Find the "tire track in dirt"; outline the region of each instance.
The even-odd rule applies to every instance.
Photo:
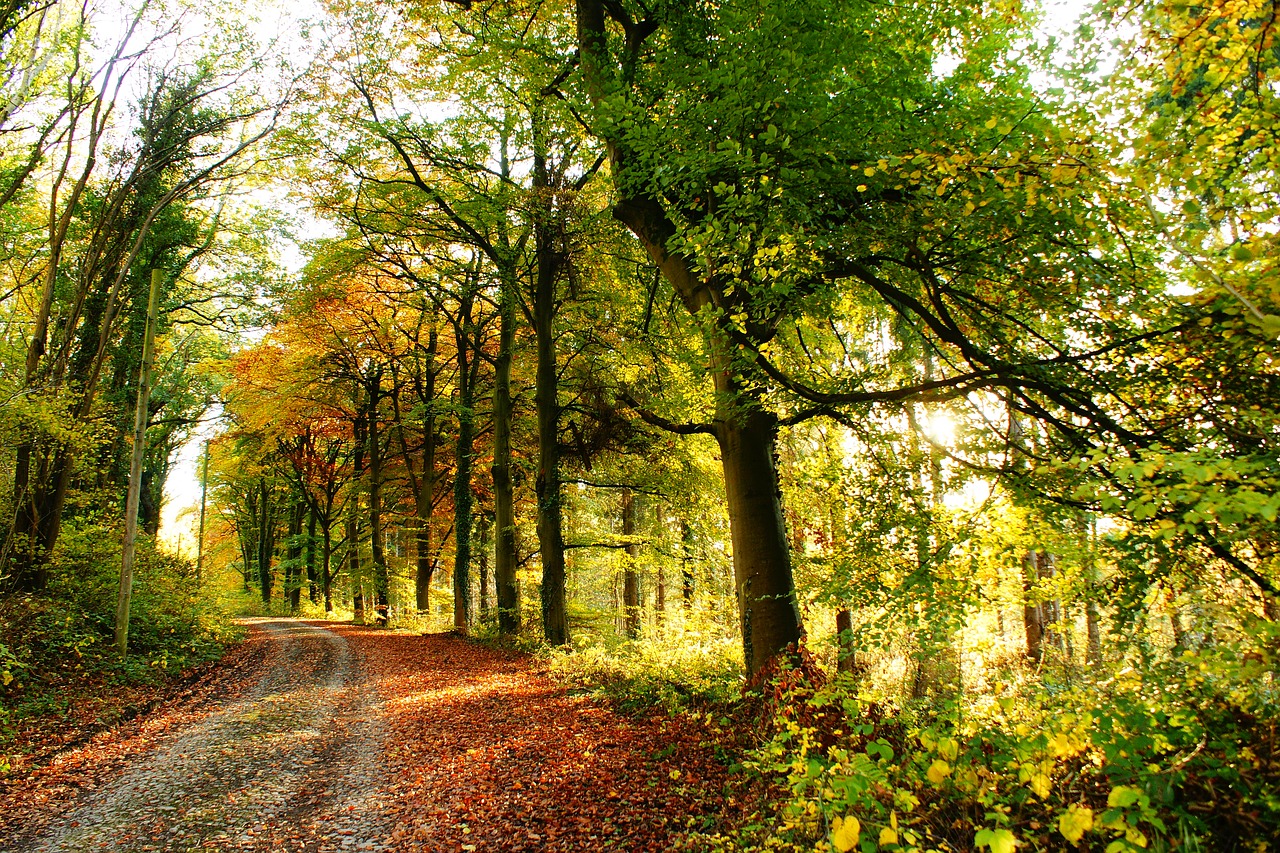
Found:
[[[246,695],[215,709],[161,748],[138,759],[91,801],[71,810],[36,840],[14,849],[37,852],[101,850],[125,851],[226,849],[331,851],[382,850],[386,831],[377,818],[382,811],[378,796],[387,774],[382,762],[384,736],[373,690],[368,690],[359,656],[342,636],[319,625],[282,619],[257,621],[276,646],[262,677]]]

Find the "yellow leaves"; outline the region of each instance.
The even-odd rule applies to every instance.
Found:
[[[899,839],[896,831],[891,828],[887,827],[880,831],[878,840],[878,844],[883,847],[892,844],[897,844]]]
[[[1054,768],[1054,763],[1052,759],[1048,759],[1035,763],[1024,763],[1019,769],[1019,779],[1027,784],[1036,795],[1042,799],[1046,798],[1050,794],[1052,783],[1052,772]]]
[[[1128,827],[1125,831],[1125,840],[1134,846],[1146,849],[1148,840],[1145,834],[1133,827]]]
[[[1069,757],[1080,753],[1088,743],[1088,737],[1087,732],[1059,732],[1049,739],[1048,743],[1050,754],[1055,758]]]
[[[1113,808],[1127,808],[1138,802],[1144,795],[1141,789],[1131,786],[1115,786],[1108,795],[1108,807]]]
[[[1037,770],[1030,775],[1029,786],[1036,795],[1043,799],[1049,795],[1051,788],[1051,779],[1050,775],[1042,770]]]
[[[931,764],[926,773],[926,777],[934,786],[940,786],[947,777],[951,774],[952,770],[951,766],[946,760],[938,759]]]
[[[954,776],[954,783],[958,789],[964,792],[971,792],[977,790],[979,786],[979,778],[977,773],[974,769],[966,767],[957,771]]]
[[[835,817],[831,825],[831,842],[834,848],[841,853],[846,853],[854,848],[858,843],[860,836],[860,822],[853,816]]]
[[[993,829],[985,828],[978,831],[975,835],[974,844],[975,848],[987,848],[993,853],[1014,853],[1017,846],[1017,840],[1011,831],[1007,829]]]
[[[1078,843],[1086,832],[1094,827],[1094,813],[1090,807],[1071,804],[1066,811],[1058,819],[1059,832],[1069,841],[1074,844]]]
[[[1050,179],[1054,184],[1061,185],[1070,185],[1075,183],[1078,177],[1080,171],[1079,167],[1066,164],[1058,164],[1053,167],[1050,174]]]

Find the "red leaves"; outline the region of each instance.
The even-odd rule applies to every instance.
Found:
[[[128,760],[154,748],[159,740],[206,712],[211,697],[230,698],[256,679],[271,644],[256,631],[249,640],[234,649],[218,663],[198,667],[176,683],[126,689],[99,685],[91,703],[93,714],[78,712],[62,717],[41,718],[30,722],[30,729],[22,733],[29,752],[11,777],[0,779],[0,837],[20,848],[20,841],[31,839],[55,817],[66,812],[72,802],[90,792],[105,788]],[[122,724],[107,729],[106,720],[127,720]]]
[[[132,841],[186,839],[185,843],[264,850],[515,851],[671,851],[690,822],[714,822],[729,799],[722,795],[726,770],[713,756],[709,733],[686,721],[625,718],[567,691],[531,670],[528,657],[489,649],[450,635],[420,637],[356,627],[323,625],[346,639],[351,655],[339,670],[325,664],[316,650],[348,648],[314,632],[273,629],[276,645],[255,628],[252,640],[232,653],[221,668],[186,687],[148,718],[98,736],[85,746],[62,752],[46,766],[0,789],[0,836],[20,846],[34,838],[75,800],[87,801],[120,788],[123,771],[158,745],[181,743],[200,750],[213,738],[188,796],[168,804],[164,786],[123,831]],[[343,683],[330,718],[337,739],[311,738],[312,721],[296,732],[290,728],[297,702],[317,701],[308,681],[330,681],[339,674]],[[221,708],[237,708],[234,727],[191,726]],[[274,783],[288,798],[262,811],[252,810],[253,798]],[[184,770],[159,752],[150,757],[162,765],[147,784]],[[252,703],[220,703],[256,681]],[[242,793],[250,797],[250,825],[236,818]],[[285,687],[262,688],[279,680],[282,666],[293,678]],[[230,766],[220,760],[222,738],[234,754]],[[212,823],[198,816],[207,812],[222,815]]]
[[[388,734],[387,761],[392,769],[390,807],[394,812],[393,842],[432,851],[583,851],[618,846],[631,851],[671,850],[689,818],[721,809],[725,769],[702,743],[708,734],[688,724],[659,718],[636,720],[621,717],[586,699],[568,696],[562,688],[530,671],[528,658],[486,648],[449,635],[417,637],[354,629],[343,629],[382,687]]]

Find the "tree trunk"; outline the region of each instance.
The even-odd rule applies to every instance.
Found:
[[[288,542],[286,560],[286,579],[285,590],[290,612],[296,614],[300,611],[303,545],[302,538],[305,505],[301,499],[296,499],[289,519]]]
[[[655,622],[659,624],[663,621],[666,609],[666,580],[665,576],[664,563],[659,562],[656,569],[655,586],[655,600],[654,604]]]
[[[487,621],[489,614],[489,581],[490,577],[488,553],[489,545],[489,533],[492,522],[488,517],[482,517],[478,532],[478,560],[479,598],[478,602],[479,614],[482,621]]]
[[[1032,549],[1025,554],[1023,576],[1024,602],[1024,627],[1026,646],[1026,657],[1034,664],[1039,664],[1043,661],[1044,613],[1041,604],[1033,599],[1035,585],[1040,575],[1040,564],[1044,557],[1043,553]]]
[[[545,641],[552,645],[565,645],[569,640],[566,607],[566,570],[562,522],[562,486],[560,477],[558,379],[554,329],[556,283],[565,259],[556,246],[556,237],[550,221],[550,182],[541,135],[540,123],[535,123],[535,144],[533,178],[535,193],[540,193],[544,205],[536,217],[534,225],[536,266],[534,287],[533,314],[536,348],[535,400],[539,437],[539,456],[537,482],[537,528],[542,566],[541,608]]]
[[[687,520],[681,520],[681,586],[683,606],[686,612],[691,609],[695,592],[694,581],[694,571],[693,548],[694,542],[693,529]]]
[[[426,408],[423,423],[422,469],[415,500],[416,519],[418,526],[416,535],[415,606],[419,613],[428,613],[430,609],[430,588],[434,567],[432,533],[436,472],[437,439],[434,407],[436,383],[435,359],[438,343],[438,333],[433,325],[429,333],[426,368],[423,372],[422,403]]]
[[[494,573],[499,634],[513,635],[520,630],[520,614],[516,572],[517,567],[516,534],[511,466],[511,368],[515,334],[514,271],[507,271],[502,277],[499,296],[500,322],[499,345],[495,366],[495,384],[493,402],[494,453],[491,471],[494,491],[495,525]]]
[[[760,672],[772,658],[798,642],[803,635],[803,626],[797,602],[775,463],[776,418],[754,405],[747,405],[740,420],[728,414],[717,422],[717,436],[721,449],[733,549],[734,578],[743,635],[744,659],[751,675]]]
[[[352,586],[354,619],[357,623],[363,623],[364,617],[364,605],[362,591],[362,581],[358,518],[357,520],[358,502],[353,494],[346,524],[349,580]]]
[[[264,477],[260,482],[258,549],[258,564],[260,591],[263,603],[269,607],[273,583],[272,572],[272,554],[274,546],[273,526],[271,516],[271,501],[267,482]]]
[[[326,523],[323,527],[322,533],[321,566],[321,589],[326,615],[333,612],[332,584],[334,577],[332,571],[332,533],[331,524]]]
[[[378,408],[381,396],[381,368],[375,368],[369,378],[367,430],[368,438],[369,498],[369,513],[371,544],[371,554],[373,566],[374,618],[376,625],[386,625],[389,620],[389,576],[385,553],[382,523],[382,455]]]
[[[1096,531],[1092,517],[1087,517],[1082,513],[1079,518],[1081,536],[1086,546],[1084,570],[1087,597],[1085,608],[1087,642],[1086,649],[1086,662],[1096,676],[1100,676],[1102,661],[1101,616],[1096,600],[1098,584],[1098,573],[1094,551]]]
[[[305,564],[309,596],[309,601],[313,604],[319,603],[319,592],[317,584],[316,551],[317,514],[314,507],[309,505],[307,515],[308,519],[305,546]]]
[[[352,589],[353,621],[363,624],[364,620],[363,582],[361,562],[359,532],[359,504],[360,488],[365,468],[366,441],[368,428],[366,410],[361,401],[362,391],[359,381],[354,387],[353,407],[355,414],[353,422],[352,491],[348,499],[346,526],[346,535],[348,554],[349,581]]]
[[[622,536],[626,542],[623,573],[623,592],[622,601],[624,634],[631,639],[638,638],[640,631],[640,621],[639,578],[637,568],[639,545],[634,541],[636,534],[636,510],[634,497],[630,489],[623,489],[621,495],[622,525]]]
[[[838,643],[838,663],[837,668],[839,672],[853,673],[857,670],[856,651],[853,635],[852,613],[847,607],[842,607],[837,610],[836,617],[836,627]]]
[[[459,315],[455,324],[455,337],[458,365],[458,432],[455,457],[454,509],[455,553],[453,580],[454,604],[454,629],[464,633],[468,632],[472,621],[470,577],[473,523],[473,505],[472,478],[474,447],[474,394],[480,353],[472,351],[473,322],[471,297],[469,293],[459,303]]]

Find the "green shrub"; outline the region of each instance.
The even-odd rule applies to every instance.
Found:
[[[112,644],[119,572],[119,548],[102,548],[98,543],[113,540],[107,535],[91,536],[80,530],[59,553],[50,573],[53,579],[47,592],[41,595],[10,595],[0,599],[0,743],[9,739],[16,720],[61,713],[87,691],[100,691],[102,682],[119,685],[156,682],[197,664],[217,659],[239,631],[226,616],[201,600],[195,588],[193,567],[186,561],[156,552],[148,540],[140,541],[132,600],[128,657],[122,661]]]
[[[654,632],[643,640],[622,643],[611,649],[601,644],[574,650],[556,650],[550,653],[550,669],[555,676],[579,689],[607,697],[625,710],[639,710],[657,706],[671,713],[730,703],[740,699],[743,682],[740,643],[735,640],[698,632],[674,630]]]
[[[789,672],[772,684],[774,716],[768,735],[743,765],[772,791],[764,817],[729,838],[707,839],[706,846],[721,849],[908,851],[983,849],[1005,853],[1015,849],[1127,851],[1146,850],[1263,850],[1280,832],[1280,765],[1277,761],[1275,721],[1280,715],[1273,657],[1209,649],[1141,670],[1130,666],[1103,682],[1054,692],[1039,686],[911,710],[859,698],[856,683],[841,678],[819,687]]]

